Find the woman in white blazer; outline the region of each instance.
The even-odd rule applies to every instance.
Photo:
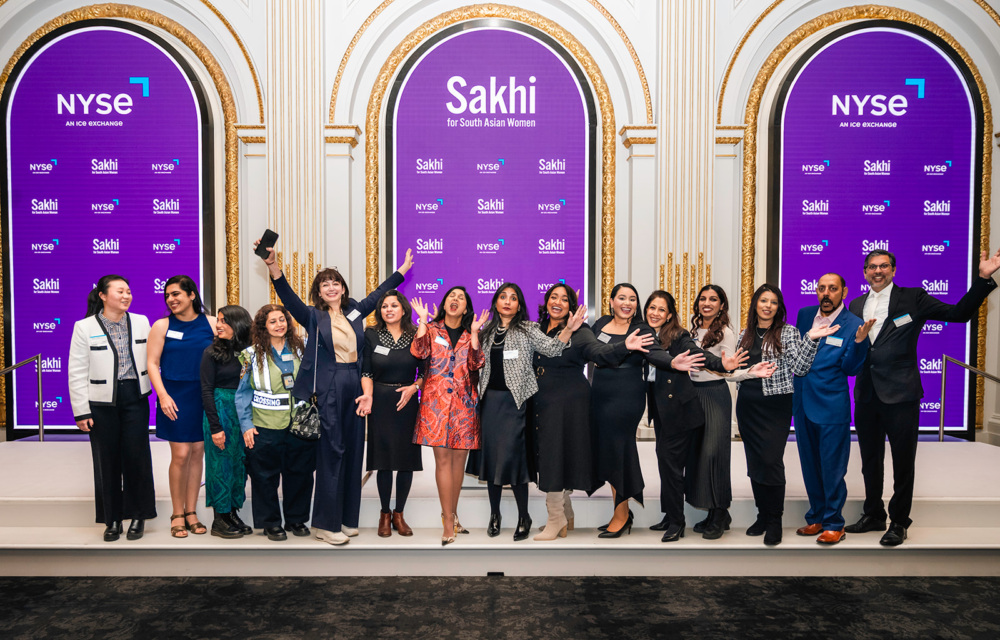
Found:
[[[70,349],[68,369],[70,397],[75,421],[80,430],[89,433],[94,467],[96,522],[105,524],[104,540],[110,542],[120,538],[123,517],[132,519],[126,538],[133,540],[143,537],[145,520],[156,517],[155,500],[149,439],[149,405],[147,400],[151,387],[146,367],[146,344],[150,327],[146,316],[127,313],[132,300],[128,281],[120,275],[106,275],[99,280],[97,286],[89,295],[87,317],[75,323]]]

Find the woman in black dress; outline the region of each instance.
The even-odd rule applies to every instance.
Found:
[[[416,395],[424,383],[419,360],[410,353],[410,345],[416,330],[411,319],[411,308],[404,296],[394,289],[383,295],[377,307],[375,327],[366,329],[364,362],[361,381],[363,396],[358,409],[359,416],[369,409],[367,439],[367,471],[377,471],[376,479],[381,505],[378,532],[379,537],[389,537],[394,528],[401,536],[410,536],[414,533],[403,518],[403,511],[413,479],[413,472],[422,470],[421,447],[412,442],[419,404]],[[389,508],[394,470],[396,474],[396,504],[393,510]]]
[[[642,491],[644,487],[636,444],[636,429],[645,409],[645,383],[643,379],[643,362],[647,361],[656,366],[673,368],[679,371],[687,371],[702,366],[703,355],[684,353],[673,356],[654,343],[647,353],[632,353],[615,366],[598,365],[594,372],[591,402],[591,407],[598,461],[598,480],[611,483],[614,502],[614,515],[599,537],[618,537],[631,529],[633,517],[628,507],[630,497],[642,504]],[[608,344],[625,341],[627,335],[639,328],[641,335],[653,335],[653,331],[644,323],[637,292],[631,284],[619,283],[612,290],[609,315],[603,316],[594,325],[593,330],[599,341]]]
[[[644,350],[642,345],[653,343],[651,335],[640,336],[637,328],[625,342],[610,344],[599,343],[589,326],[584,324],[574,333],[571,344],[559,356],[549,357],[536,351],[533,363],[539,391],[530,399],[529,416],[537,448],[537,487],[546,493],[548,520],[534,540],[555,540],[574,528],[574,516],[569,495],[574,490],[581,490],[591,495],[600,485],[596,471],[590,417],[591,388],[584,371],[587,362],[613,366],[625,358],[630,350]],[[577,294],[566,284],[558,284],[549,288],[539,309],[539,327],[548,337],[555,337],[563,329],[568,318],[578,310]]]

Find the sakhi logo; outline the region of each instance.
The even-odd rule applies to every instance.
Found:
[[[943,363],[941,358],[935,358],[925,359],[921,358],[919,362],[919,369],[921,374],[942,374]]]
[[[949,293],[949,281],[945,279],[926,280],[926,279],[921,282],[921,286],[929,293],[939,295],[945,295]]]
[[[803,175],[822,175],[830,165],[830,160],[824,160],[820,163],[816,164],[801,164],[801,171]]]
[[[61,323],[60,318],[55,318],[51,321],[32,322],[32,330],[37,334],[52,334]]]
[[[59,238],[54,238],[49,242],[31,243],[30,246],[31,252],[36,255],[41,255],[52,254],[59,245]]]
[[[107,158],[101,159],[95,158],[91,160],[91,175],[117,175],[118,173],[119,163],[117,158]]]
[[[566,205],[566,200],[561,198],[554,202],[546,202],[538,203],[538,213],[548,215],[557,214],[560,212],[562,207]]]
[[[853,94],[832,95],[832,107],[831,116],[864,116],[883,117],[887,116],[900,117],[906,114],[909,106],[908,98],[900,93],[889,96],[880,93],[863,95]],[[917,88],[917,98],[922,100],[925,96],[925,79],[919,78],[909,78],[903,84],[907,86],[913,86]]]
[[[887,240],[877,239],[879,240],[863,240],[861,246],[861,252],[866,255],[872,251],[879,250],[889,251],[889,241]]]
[[[948,160],[941,164],[924,164],[923,169],[926,176],[942,176],[946,174],[948,170],[952,165],[952,161]]]
[[[179,238],[175,238],[170,242],[161,242],[152,244],[152,248],[155,254],[170,255],[174,253],[181,243]]]
[[[113,112],[118,115],[129,115],[133,109],[133,97],[129,93],[121,92],[114,95],[107,92],[85,94],[79,93],[57,94],[57,114],[62,115],[108,115]],[[149,97],[149,77],[129,77],[128,84],[141,86],[141,97]]]
[[[538,255],[564,255],[566,251],[566,242],[565,238],[543,238],[538,240]]]
[[[51,173],[58,164],[58,160],[53,158],[49,162],[33,163],[29,163],[28,168],[31,174],[36,175],[47,175]]]
[[[818,282],[817,278],[812,280],[804,278],[800,282],[800,295],[815,295]]]
[[[152,201],[152,213],[155,215],[171,215],[180,213],[180,202],[179,198],[174,198],[160,199],[154,198]]]
[[[56,294],[60,293],[60,278],[34,278],[32,282],[32,289],[34,294]]]
[[[429,238],[425,239],[419,238],[416,241],[416,254],[442,254],[444,251],[444,238]]]
[[[153,174],[170,175],[179,165],[179,159],[175,158],[169,162],[161,163],[151,163],[151,170]]]
[[[923,215],[928,216],[949,216],[951,212],[951,200],[925,200],[923,203]]]
[[[118,255],[120,251],[120,239],[116,238],[110,238],[100,239],[96,238],[92,240],[93,254],[96,255]]]
[[[57,198],[48,198],[44,199],[31,199],[31,215],[51,215],[58,214],[59,204]]]
[[[447,89],[453,98],[445,105],[450,113],[457,115],[466,113],[477,114],[535,114],[535,76],[529,76],[527,85],[519,84],[516,77],[510,76],[507,84],[498,84],[496,76],[490,76],[488,89],[485,85],[474,85],[465,91],[468,83],[463,76],[453,76],[447,80]]]
[[[444,202],[442,198],[438,198],[433,202],[419,202],[415,203],[415,213],[420,214],[433,214],[437,213]]]
[[[93,202],[90,209],[92,213],[104,215],[113,213],[116,207],[120,204],[120,199],[114,198],[107,202]]]
[[[153,284],[154,286],[154,293],[161,295],[165,292],[166,279],[154,278]]]
[[[891,176],[891,160],[865,160],[863,165],[864,175],[867,176]]]
[[[944,239],[941,243],[935,244],[925,244],[921,245],[921,250],[924,256],[938,256],[943,255],[945,251],[950,245],[950,241]]]
[[[829,246],[829,240],[822,240],[817,243],[806,243],[800,245],[800,251],[802,255],[820,255],[825,248]]]
[[[818,216],[824,216],[829,215],[830,209],[830,203],[829,199],[804,199],[802,202],[802,215]]]
[[[443,174],[444,168],[444,158],[429,158],[425,159],[421,158],[416,158],[416,174]]]
[[[476,249],[479,254],[488,255],[497,254],[505,244],[505,240],[503,238],[499,238],[494,242],[477,242]]]
[[[499,198],[485,199],[481,198],[477,200],[477,214],[484,215],[503,215],[505,203],[503,198]]]
[[[479,278],[477,281],[477,293],[482,294],[493,294],[505,282],[502,279],[494,277],[489,279]]]
[[[549,174],[564,175],[566,171],[566,162],[565,158],[551,159],[547,159],[541,158],[538,163],[538,174]]]
[[[49,357],[41,360],[41,368],[43,373],[62,373],[62,357]]]

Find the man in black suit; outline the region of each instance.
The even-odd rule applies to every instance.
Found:
[[[914,485],[914,472],[919,420],[919,403],[923,395],[917,359],[917,341],[925,321],[968,322],[974,317],[985,298],[999,285],[991,278],[1000,267],[1000,250],[990,258],[987,252],[982,253],[978,277],[968,292],[954,306],[941,302],[919,287],[900,287],[893,284],[896,267],[895,255],[887,251],[875,250],[866,255],[864,272],[872,291],[851,301],[850,311],[866,321],[874,318],[876,322],[870,332],[871,345],[863,368],[855,383],[855,423],[861,455],[866,497],[862,516],[858,522],[844,528],[849,534],[886,530],[887,514],[882,500],[885,440],[888,435],[892,458],[894,478],[893,495],[887,507],[890,526],[879,542],[884,546],[898,546],[907,538]]]

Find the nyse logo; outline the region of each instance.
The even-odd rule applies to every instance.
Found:
[[[949,216],[951,211],[951,200],[938,200],[934,201],[926,200],[923,203],[923,215],[928,216]]]
[[[804,199],[802,202],[802,215],[812,215],[825,216],[830,213],[829,199],[823,200],[818,199],[812,200]]]
[[[52,412],[57,410],[59,405],[63,402],[62,396],[56,396],[54,400],[42,400],[41,406],[44,412]],[[37,399],[35,403],[36,410],[39,406]]]
[[[538,168],[538,174],[545,174],[564,175],[566,171],[566,161],[563,157],[559,159],[539,159]]]
[[[884,94],[867,94],[863,96],[856,94],[846,94],[842,96],[834,94],[832,98],[832,115],[883,117],[889,115],[896,117],[900,117],[906,114],[909,105],[906,96],[899,94],[895,94],[890,97]],[[925,95],[925,79],[919,78],[906,78],[904,82],[905,86],[913,86],[917,88],[917,99],[923,99]]]
[[[551,238],[549,239],[539,239],[538,244],[538,251],[539,255],[564,255],[566,251],[566,240],[563,238]]]
[[[31,215],[52,215],[58,213],[59,206],[57,198],[48,198],[44,199],[31,199]]]
[[[486,215],[502,215],[504,212],[504,198],[483,199],[481,198],[477,200],[477,214]]]
[[[922,281],[921,286],[929,293],[941,295],[945,295],[949,293],[949,281],[945,279],[927,280],[926,279]]]
[[[863,294],[868,293],[872,290],[870,284],[865,283],[860,285],[860,293]]]
[[[57,165],[57,159],[52,159],[48,162],[38,163],[29,163],[28,167],[31,174],[36,175],[47,175],[51,173]]]
[[[499,157],[495,162],[477,163],[476,166],[477,172],[481,175],[497,174],[505,164],[505,159]]]
[[[179,198],[158,199],[154,198],[152,201],[152,213],[155,215],[171,215],[180,213],[180,202]]]
[[[480,242],[476,244],[476,249],[479,254],[488,255],[497,254],[504,245],[505,241],[502,237],[493,242]]]
[[[551,283],[538,283],[537,288],[537,292],[542,294],[547,293],[550,288],[558,284],[565,284],[565,279],[559,279],[555,282]]]
[[[933,335],[939,335],[943,333],[944,329],[948,323],[944,322],[930,322],[925,324],[922,330],[922,334]]]
[[[36,278],[32,280],[33,293],[40,294],[56,294],[60,293],[60,278],[46,278],[44,279]]]
[[[443,285],[443,278],[439,278],[432,281],[416,283],[415,288],[416,292],[423,294],[437,292]]]
[[[180,242],[179,238],[175,238],[172,242],[154,243],[152,245],[153,252],[157,254],[169,255],[174,253],[179,246]]]
[[[923,167],[925,175],[930,176],[942,176],[946,174],[948,170],[952,165],[952,161],[948,160],[941,164],[928,164]]]
[[[940,413],[941,405],[940,401],[920,401],[920,413]]]
[[[803,278],[800,282],[800,295],[815,295],[818,281],[817,279],[809,279]]]
[[[116,198],[108,202],[91,203],[91,212],[96,214],[105,215],[113,213],[116,207],[121,202]]]
[[[443,199],[439,198],[435,202],[415,203],[415,213],[420,214],[433,214],[437,213],[440,207],[443,206]]]
[[[566,199],[559,199],[557,202],[538,203],[538,211],[540,214],[549,215],[558,214],[566,203]]]
[[[120,251],[120,240],[116,238],[102,239],[95,238],[92,242],[93,252],[94,255],[118,255]]]
[[[800,251],[802,255],[820,255],[829,244],[828,240],[822,240],[821,242],[817,243],[800,244]]]
[[[942,358],[937,358],[925,359],[921,358],[919,362],[919,369],[921,374],[942,374]]]
[[[444,251],[444,243],[443,238],[438,238],[422,239],[418,238],[416,241],[416,254],[442,254]]]
[[[443,158],[422,159],[418,158],[416,161],[416,174],[442,174],[444,169],[444,163]]]
[[[803,175],[822,175],[830,165],[830,161],[825,159],[822,163],[814,164],[805,164],[801,165],[801,171]]]
[[[920,247],[924,256],[934,256],[943,255],[946,249],[951,244],[947,239],[938,244],[925,244]]]
[[[891,175],[891,160],[864,160],[864,176],[887,176]]]
[[[889,240],[862,240],[861,250],[862,254],[867,254],[875,250],[882,250],[889,251]]]
[[[453,76],[447,80],[447,90],[454,97],[454,101],[447,102],[446,106],[449,112],[456,115],[468,112],[474,114],[535,114],[535,88],[536,76],[528,77],[528,85],[519,85],[515,76],[509,76],[509,83],[498,85],[496,76],[490,77],[488,90],[485,85],[474,85],[468,90],[469,98],[460,90],[468,85],[463,76]]]
[[[171,174],[179,165],[179,159],[172,159],[171,162],[163,163],[151,163],[151,170],[153,174],[167,175]]]
[[[62,373],[62,357],[50,357],[48,358],[42,359],[41,363],[42,373]]]
[[[117,159],[99,159],[95,158],[91,160],[91,175],[118,175],[119,164]]]
[[[880,203],[862,204],[862,214],[868,216],[879,216],[886,212],[890,204],[890,200],[885,200]]]
[[[32,324],[32,328],[35,334],[51,334],[55,332],[57,326],[61,324],[60,318],[55,318],[49,322],[45,321],[39,322],[35,322]]]
[[[55,238],[51,242],[31,243],[30,247],[33,254],[40,255],[52,254],[57,246],[59,246],[59,239]]]
[[[63,94],[57,94],[57,113],[61,115],[65,113],[75,116],[79,110],[82,115],[89,115],[93,104],[94,113],[98,115],[108,115],[113,111],[119,115],[127,115],[132,112],[133,102],[132,96],[127,93],[119,93],[113,96],[109,93],[90,94],[72,93],[67,95]],[[149,77],[128,77],[128,85],[140,85],[142,89],[141,96],[149,97]]]
[[[492,294],[505,282],[499,278],[493,278],[487,279],[479,278],[477,281],[477,293],[482,294]]]
[[[166,279],[154,278],[153,285],[154,283],[154,294],[162,295],[165,291]]]

